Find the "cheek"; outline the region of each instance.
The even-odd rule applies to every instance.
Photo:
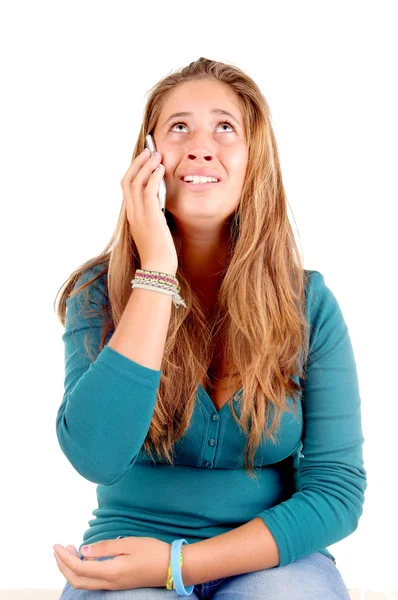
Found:
[[[236,180],[242,180],[244,179],[247,167],[247,157],[244,153],[240,154],[238,153],[234,155],[229,164],[229,177],[233,178]]]
[[[248,159],[248,150],[245,143],[241,142],[234,145],[234,146],[228,154],[228,158],[226,163],[230,172],[230,176],[243,177],[246,171]]]
[[[165,168],[166,174],[173,174],[178,167],[181,161],[181,157],[175,152],[169,149],[159,149],[161,156],[161,164],[163,164]]]

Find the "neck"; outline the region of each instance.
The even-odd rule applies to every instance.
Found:
[[[204,306],[208,311],[214,306],[220,286],[230,259],[230,226],[226,225],[216,230],[207,229],[204,233],[203,230],[183,227],[179,226],[173,227],[179,262],[183,265],[184,270],[192,288],[203,301]]]
[[[196,239],[196,240],[184,241],[181,248],[180,259],[184,265],[187,273],[192,281],[201,282],[205,284],[209,284],[222,278],[223,273],[228,264],[229,252],[229,245],[221,240],[212,241]]]

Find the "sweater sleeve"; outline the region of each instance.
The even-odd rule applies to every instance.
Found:
[[[156,401],[156,395],[160,380],[161,371],[151,369],[133,361],[106,345],[99,351],[103,318],[95,314],[104,306],[105,292],[105,274],[89,286],[90,312],[86,315],[83,295],[87,293],[87,288],[67,300],[65,331],[62,336],[65,353],[65,379],[63,399],[56,417],[56,432],[61,449],[74,468],[88,480],[101,485],[111,485],[119,481],[134,464],[149,429]],[[80,277],[74,289],[94,276],[91,269]],[[84,341],[88,344],[92,357],[87,352]]]
[[[364,468],[362,448],[364,440],[361,421],[361,404],[355,360],[347,326],[336,298],[327,286],[321,273],[313,270],[310,274],[310,293],[307,299],[307,317],[311,326],[310,349],[306,370],[307,380],[299,380],[303,388],[302,398],[303,420],[303,448],[299,463],[296,492],[287,500],[255,516],[262,518],[275,540],[280,553],[280,567],[307,556],[341,540],[356,530],[359,519],[363,511],[364,493],[367,487],[366,472]]]

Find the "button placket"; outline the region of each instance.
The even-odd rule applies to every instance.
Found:
[[[220,423],[220,417],[218,413],[214,412],[211,414],[208,432],[209,437],[207,441],[207,446],[204,452],[204,459],[201,465],[207,468],[212,468],[215,456],[215,452],[217,448],[218,442]]]

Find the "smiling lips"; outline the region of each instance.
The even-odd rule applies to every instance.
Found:
[[[206,167],[192,166],[194,167],[186,167],[179,175],[179,177],[182,181],[186,177],[190,176],[193,177],[203,177],[216,179],[220,182],[222,178],[217,170]]]
[[[213,185],[221,182],[221,178],[218,172],[208,168],[192,167],[186,169],[180,176],[180,180],[182,184],[192,190],[201,191],[208,189]]]
[[[206,179],[201,180],[201,178],[200,177],[198,182],[196,182],[196,177],[194,181],[185,181],[181,178],[181,183],[189,188],[193,190],[202,190],[206,188],[214,187],[214,186],[219,184],[219,182],[213,181],[209,181],[211,180],[206,181]]]
[[[199,184],[210,183],[218,183],[218,182],[217,178],[210,177],[196,176],[187,176],[183,178],[183,181],[187,183]]]

